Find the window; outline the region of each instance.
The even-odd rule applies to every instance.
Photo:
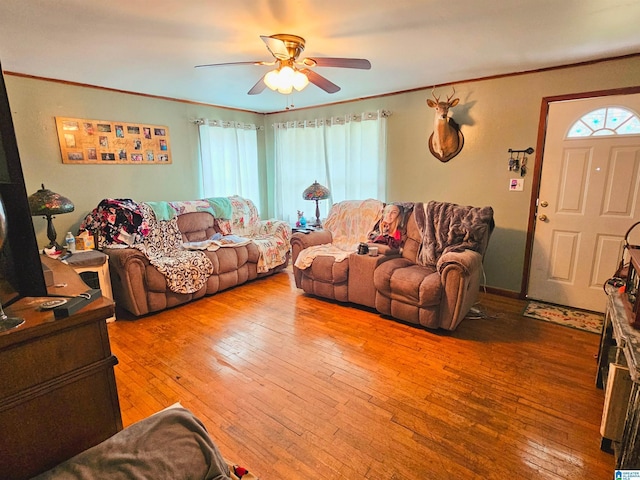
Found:
[[[260,212],[260,200],[257,143],[257,126],[239,122],[207,121],[201,120],[199,124],[200,148],[203,197],[208,197],[238,195],[252,200]]]
[[[606,107],[587,113],[570,128],[567,138],[576,138],[594,136],[629,135],[640,134],[640,120],[637,115],[624,108],[618,107]]]
[[[316,205],[302,199],[302,192],[315,181],[329,188],[331,195],[330,199],[320,202],[321,217],[325,217],[331,205],[344,200],[374,198],[385,201],[386,139],[386,119],[391,112],[380,111],[361,114],[303,121],[294,121],[275,124],[275,213],[277,217],[293,224],[298,210],[304,211],[307,218],[314,217]]]

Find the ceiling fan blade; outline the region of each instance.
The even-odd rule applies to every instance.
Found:
[[[262,93],[266,87],[266,85],[264,81],[264,77],[263,75],[254,86],[248,91],[248,95],[256,95]]]
[[[275,65],[276,62],[253,61],[246,61],[242,62],[231,62],[221,63],[209,64],[197,65],[193,68],[214,67],[222,66],[243,65]]]
[[[265,42],[267,48],[274,57],[281,60],[289,60],[290,56],[289,52],[285,44],[282,40],[268,36],[263,35],[259,37]]]
[[[366,59],[346,58],[336,58],[324,57],[312,58],[308,57],[303,60],[303,63],[308,66],[331,67],[362,69],[370,69],[371,65],[370,61]]]
[[[310,82],[322,89],[328,93],[332,94],[340,91],[340,87],[335,84],[324,77],[309,69],[304,69],[300,71],[307,76]]]

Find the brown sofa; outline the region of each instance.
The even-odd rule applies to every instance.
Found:
[[[375,244],[379,249],[379,256],[359,255],[354,248],[342,262],[329,255],[317,255],[308,268],[300,268],[295,264],[301,252],[307,248],[323,244],[331,244],[335,232],[326,230],[307,233],[294,233],[291,240],[294,276],[297,287],[312,295],[373,308],[381,314],[428,328],[454,330],[476,302],[482,277],[482,260],[494,225],[492,208],[486,207],[481,209],[431,201],[428,205],[415,204],[404,225],[402,246],[399,250],[383,245]],[[431,262],[425,261],[425,252],[430,249],[438,256]],[[440,236],[427,235],[437,233],[438,225],[448,227]],[[440,244],[438,249],[429,244],[429,238]],[[459,218],[444,218],[453,211]],[[364,243],[370,239],[362,231]],[[416,221],[416,215],[426,211]]]
[[[199,270],[194,267],[194,262],[191,257],[176,266],[171,265],[172,259],[163,259],[164,251],[158,252],[149,248],[141,248],[139,238],[131,247],[113,242],[101,245],[108,256],[113,294],[116,305],[137,316],[141,316],[175,306],[240,285],[248,281],[273,274],[287,267],[290,257],[290,243],[291,228],[286,222],[274,220],[261,221],[253,204],[250,200],[239,197],[230,197],[234,206],[233,217],[222,222],[207,211],[189,211],[175,216],[180,236],[176,259],[185,245],[193,245],[197,242],[207,243],[215,233],[233,234],[252,240],[238,245],[219,247],[214,251],[200,248],[200,252],[187,252],[197,257],[206,256]],[[150,227],[160,239],[168,234],[163,230],[159,232],[161,222],[150,222]],[[167,261],[173,269],[169,275],[163,268],[163,260]],[[200,202],[172,202],[173,205]],[[101,222],[107,215],[97,214]],[[147,218],[142,222],[146,229]],[[206,268],[204,279],[201,271]],[[153,233],[145,233],[148,237]]]

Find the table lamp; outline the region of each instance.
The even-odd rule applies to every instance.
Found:
[[[52,221],[53,215],[69,213],[74,211],[74,204],[67,198],[50,190],[46,189],[42,183],[42,188],[27,198],[32,216],[44,216],[47,220],[47,236],[50,242],[45,248],[50,248],[55,247],[57,251],[62,250],[62,248],[56,241],[57,235]]]
[[[303,193],[303,199],[308,200],[314,200],[316,203],[316,213],[315,211],[316,218],[315,223],[311,226],[317,227],[321,227],[319,206],[317,201],[326,199],[330,196],[330,192],[328,188],[319,184],[316,180],[314,183],[305,189]]]

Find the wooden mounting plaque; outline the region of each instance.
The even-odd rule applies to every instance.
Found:
[[[171,164],[170,141],[168,127],[148,124],[60,117],[55,117],[58,137],[63,164],[121,164],[142,165]]]

